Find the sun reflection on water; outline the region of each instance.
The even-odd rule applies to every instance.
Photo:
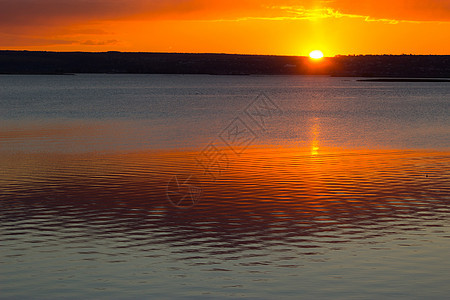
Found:
[[[319,151],[319,139],[320,129],[319,120],[316,116],[312,121],[311,133],[312,137],[311,148],[311,155],[315,156],[318,155]]]

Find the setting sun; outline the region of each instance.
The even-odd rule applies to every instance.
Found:
[[[324,57],[324,54],[319,50],[315,50],[313,51],[309,54],[310,56],[310,58],[315,59],[320,59]]]

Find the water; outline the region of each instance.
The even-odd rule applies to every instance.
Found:
[[[78,75],[74,76],[0,76],[0,298],[128,298],[233,299],[313,298],[364,299],[387,298],[446,299],[450,293],[449,282],[450,121],[449,106],[450,85],[444,83],[392,83],[358,82],[353,79],[297,76]],[[260,98],[272,109],[263,119],[249,118],[244,109],[257,107]],[[233,140],[229,134],[236,124],[246,131],[243,139]],[[214,164],[204,166],[214,153]]]

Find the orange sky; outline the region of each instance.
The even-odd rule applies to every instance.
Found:
[[[450,0],[269,0],[229,0],[225,1],[201,0],[0,0],[0,49],[75,51],[111,51],[178,52],[203,52],[290,55],[306,55],[314,49],[321,49],[327,57],[339,54],[450,54]]]

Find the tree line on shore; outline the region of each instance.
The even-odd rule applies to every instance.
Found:
[[[319,75],[365,77],[393,77],[416,78],[450,78],[450,55],[375,55],[337,56],[315,61],[308,57],[290,56],[219,54],[150,53],[126,52],[57,52],[35,51],[5,51],[0,51],[0,74],[60,74],[93,73],[146,74],[202,74],[225,75]]]

